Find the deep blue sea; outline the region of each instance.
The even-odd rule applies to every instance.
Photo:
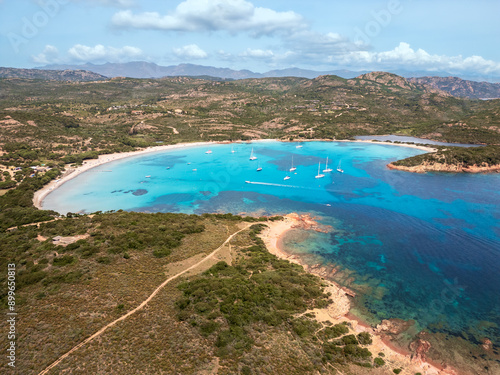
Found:
[[[391,145],[347,142],[323,142],[287,143],[265,141],[261,142],[191,147],[136,156],[99,166],[66,183],[45,199],[42,207],[63,213],[104,211],[120,209],[147,212],[182,212],[186,213],[225,212],[265,215],[308,212],[321,218],[322,223],[333,226],[329,233],[312,233],[303,241],[285,241],[291,252],[308,252],[337,265],[344,275],[349,275],[348,285],[358,292],[357,310],[366,319],[374,322],[388,318],[415,319],[419,328],[462,337],[475,343],[486,337],[500,346],[500,175],[435,173],[419,174],[389,170],[386,166],[389,162],[422,153],[416,149]],[[327,156],[333,172],[323,172]],[[324,178],[314,178],[318,173],[318,164]],[[251,150],[258,160],[249,161]],[[344,173],[336,172],[339,162]],[[296,170],[290,173],[292,162]]]

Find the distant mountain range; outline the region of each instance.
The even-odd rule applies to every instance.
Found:
[[[65,70],[27,69],[8,68],[0,67],[0,78],[13,78],[30,79],[74,81],[90,81],[105,80],[109,78],[91,71],[77,69]]]
[[[182,64],[171,66],[161,66],[154,63],[146,62],[130,62],[126,63],[107,63],[99,65],[88,63],[81,65],[47,65],[36,69],[66,70],[77,69],[91,71],[109,77],[154,78],[159,78],[169,76],[208,76],[226,79],[240,79],[293,76],[312,79],[322,75],[335,75],[345,78],[353,78],[368,71],[357,72],[346,70],[317,71],[293,68],[278,70],[272,70],[265,73],[258,73],[247,70],[235,70],[227,68],[220,68],[191,64]]]
[[[33,69],[0,68],[0,77],[12,77],[34,79],[85,81],[103,80],[108,77],[157,78],[172,76],[183,76],[212,77],[220,79],[241,79],[275,77],[300,77],[312,79],[324,75],[335,75],[347,79],[354,78],[370,72],[366,71],[334,70],[328,71],[316,71],[297,68],[292,68],[277,70],[273,70],[263,73],[256,73],[249,70],[235,70],[227,68],[221,68],[191,64],[182,64],[171,66],[161,66],[154,63],[140,61],[138,62],[94,64],[88,63],[81,65],[49,65]],[[500,98],[500,83],[480,82],[454,77],[445,72],[435,72],[436,77],[421,76],[429,72],[419,72],[401,71],[392,73],[408,78],[409,82],[428,86],[432,88],[444,91],[454,96],[476,99],[485,99]]]
[[[238,79],[293,76],[312,79],[322,75],[336,75],[347,79],[371,72],[367,70],[362,71],[340,70],[319,71],[295,68],[273,70],[263,73],[258,73],[247,70],[238,70],[191,64],[183,64],[168,66],[162,66],[154,63],[141,61],[121,63],[112,63],[96,64],[88,63],[80,65],[49,65],[35,68],[39,69],[64,70],[86,70],[110,77],[153,78],[159,78],[167,76],[207,76],[216,77],[224,79]],[[396,70],[390,72],[406,78],[415,77],[422,77],[429,76],[429,71],[418,71]],[[476,76],[461,76],[460,78],[466,80],[496,82],[500,82],[500,77],[483,77],[478,75]],[[435,77],[449,77],[453,75],[448,72],[437,71],[431,75]]]

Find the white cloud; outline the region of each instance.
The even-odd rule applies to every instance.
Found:
[[[37,55],[33,55],[32,58],[35,63],[44,64],[51,64],[59,62],[59,53],[58,49],[54,46],[50,45],[46,45],[43,51]]]
[[[265,59],[274,57],[274,55],[273,51],[269,50],[256,49],[252,49],[248,48],[247,50],[240,54],[240,56],[244,57],[248,57],[261,59]]]
[[[347,38],[337,33],[320,33],[310,30],[303,30],[294,33],[285,39],[285,43],[288,48],[297,52],[307,58],[311,58],[331,55],[336,54],[344,54],[350,51],[358,51],[363,48],[358,44],[351,41]]]
[[[354,51],[336,57],[330,61],[346,65],[366,68],[369,69],[386,69],[395,68],[408,70],[417,69],[421,69],[431,71],[441,70],[456,73],[471,71],[486,74],[500,74],[500,63],[491,60],[487,60],[480,56],[472,56],[464,58],[463,56],[432,55],[422,49],[414,50],[408,43],[402,42],[392,50],[380,52]]]
[[[292,11],[278,12],[268,8],[256,7],[250,2],[243,0],[184,0],[173,11],[165,15],[161,15],[156,12],[147,12],[136,14],[129,10],[120,11],[112,17],[112,25],[123,28],[152,29],[171,31],[219,31],[223,30],[233,33],[245,31],[254,36],[268,35],[278,32],[289,32],[293,29],[305,27],[302,16]]]
[[[44,64],[64,63],[83,62],[120,62],[129,61],[132,59],[139,59],[143,56],[143,52],[137,47],[126,46],[119,48],[111,47],[107,47],[99,44],[94,47],[77,44],[72,47],[63,55],[61,55],[56,47],[51,45],[46,45],[43,51],[37,55],[33,55],[32,58],[35,63]]]
[[[191,44],[178,48],[174,48],[173,51],[176,56],[181,58],[202,59],[208,57],[208,54],[203,50],[195,44]]]
[[[87,5],[96,5],[111,6],[116,7],[127,8],[136,5],[136,0],[72,0],[70,1],[84,3]]]
[[[68,49],[68,54],[71,60],[82,61],[80,62],[95,61],[118,62],[134,58],[138,58],[142,56],[142,50],[136,47],[126,46],[119,48],[111,47],[107,47],[99,44],[93,47],[78,44]]]

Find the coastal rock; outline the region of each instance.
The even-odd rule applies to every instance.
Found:
[[[496,172],[500,172],[500,164],[493,165],[483,164],[479,166],[475,164],[471,166],[465,166],[462,164],[457,164],[433,163],[425,162],[419,165],[408,167],[410,166],[403,166],[395,165],[391,163],[386,166],[390,169],[405,171],[417,173],[434,172],[444,172],[463,173],[461,172],[470,173],[479,173]]]
[[[410,343],[409,348],[412,353],[412,360],[414,361],[418,361],[425,362],[426,360],[426,353],[430,350],[431,346],[430,342],[426,340],[424,340],[425,335],[426,336],[425,332],[421,332],[418,336],[417,339]]]
[[[380,324],[375,327],[375,332],[380,333],[382,335],[397,335],[405,331],[409,328],[414,325],[414,321],[411,320],[407,321],[400,319],[395,318],[393,319],[383,320]]]
[[[318,218],[312,217],[309,214],[301,215],[295,213],[293,213],[286,216],[293,221],[292,228],[297,229],[309,230],[313,230],[317,232],[328,233],[332,229],[330,226],[322,225],[317,222]]]
[[[485,338],[480,341],[482,341],[482,345],[481,345],[483,349],[487,351],[492,349],[492,341],[486,338]]]
[[[346,287],[342,287],[341,290],[345,292],[345,294],[353,298],[356,297],[356,293],[350,289]]]

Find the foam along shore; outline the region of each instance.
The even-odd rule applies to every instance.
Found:
[[[85,160],[82,166],[74,168],[69,165],[66,166],[65,171],[60,179],[54,180],[52,181],[41,189],[35,192],[33,200],[34,206],[39,209],[43,209],[43,200],[47,195],[68,181],[74,178],[80,174],[98,166],[114,161],[133,156],[155,152],[191,147],[196,147],[201,146],[212,145],[216,142],[198,142],[196,143],[182,143],[171,145],[165,145],[150,147],[141,150],[119,153],[99,155],[98,159],[93,159]]]
[[[34,206],[39,209],[43,209],[43,201],[45,197],[66,182],[74,178],[80,174],[100,165],[117,160],[133,156],[155,152],[170,150],[189,147],[197,147],[218,144],[226,144],[231,142],[196,142],[194,143],[182,143],[171,145],[165,145],[150,147],[141,150],[119,153],[99,155],[98,159],[93,159],[85,160],[82,166],[74,168],[69,165],[66,166],[65,171],[60,179],[54,180],[39,190],[35,192],[33,200]],[[351,142],[375,144],[400,146],[420,149],[429,152],[435,152],[435,149],[428,147],[409,144],[399,144],[375,141],[355,140],[341,140],[321,139],[315,139],[313,140],[305,140],[300,142],[320,141],[329,142]],[[259,140],[252,140],[252,142],[257,142],[280,141],[271,139],[263,139]],[[241,143],[241,141],[234,143]]]
[[[288,254],[281,243],[283,237],[289,230],[298,229],[324,231],[325,227],[318,224],[311,216],[292,213],[285,216],[282,221],[267,222],[268,228],[263,231],[260,236],[264,242],[269,252],[282,259],[301,265],[306,271],[321,277],[327,286],[325,292],[330,292],[333,302],[325,308],[308,311],[315,314],[317,321],[324,322],[329,321],[335,324],[348,321],[355,333],[366,332],[371,333],[373,342],[366,347],[373,353],[374,357],[379,353],[384,353],[384,361],[392,368],[403,368],[408,373],[420,373],[428,375],[454,375],[458,374],[451,368],[440,368],[424,360],[418,352],[412,358],[409,353],[403,353],[393,347],[378,334],[377,330],[361,322],[349,313],[350,307],[349,296],[353,297],[353,292],[325,278],[321,267],[310,266],[302,262],[300,257]]]

